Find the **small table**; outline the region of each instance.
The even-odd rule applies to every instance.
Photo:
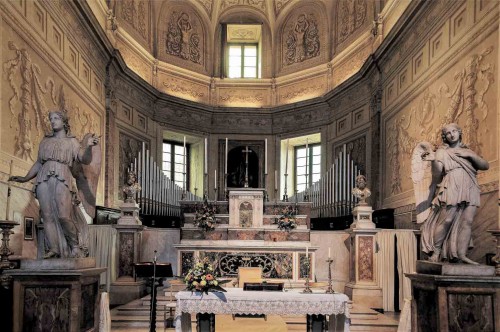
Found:
[[[348,298],[346,294],[337,293],[333,294],[319,293],[305,294],[292,290],[287,292],[245,291],[236,287],[235,289],[227,289],[227,292],[210,292],[206,294],[198,292],[181,291],[176,294],[177,303],[176,310],[176,332],[182,332],[191,331],[191,314],[209,314],[208,321],[202,331],[214,331],[216,314],[234,315],[239,314],[259,314],[284,316],[293,315],[308,315],[308,330],[313,331],[319,330],[317,322],[319,317],[330,316],[329,331],[349,331],[348,321],[349,313],[347,305]],[[312,317],[315,317],[314,323]]]

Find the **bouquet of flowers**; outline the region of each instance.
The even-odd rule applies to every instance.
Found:
[[[193,220],[194,225],[206,231],[210,231],[214,230],[218,221],[215,216],[216,211],[216,207],[209,203],[207,199],[205,199],[202,205],[196,208],[196,211],[194,221]]]
[[[193,291],[200,291],[208,294],[208,291],[215,291],[226,292],[220,285],[225,283],[230,280],[218,281],[214,273],[214,269],[212,265],[205,259],[203,260],[198,262],[189,270],[184,279],[186,284],[186,289]]]
[[[281,213],[281,215],[277,218],[276,218],[274,223],[278,225],[278,229],[289,232],[293,229],[297,228],[296,213],[296,209],[290,205],[286,205],[288,206],[284,206],[280,211],[279,208],[276,214]]]

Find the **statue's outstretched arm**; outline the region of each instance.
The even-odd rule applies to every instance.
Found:
[[[24,177],[20,176],[13,176],[9,178],[9,181],[19,182],[22,183],[27,182],[36,177],[42,166],[42,164],[38,161],[35,162],[35,163]]]
[[[99,137],[94,134],[87,134],[82,141],[81,148],[78,153],[78,158],[81,163],[87,165],[91,163],[92,161],[92,147],[98,144],[99,142]]]

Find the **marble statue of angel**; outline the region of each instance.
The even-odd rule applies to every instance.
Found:
[[[412,157],[412,177],[416,200],[417,222],[422,224],[421,249],[430,255],[429,260],[433,262],[439,262],[443,260],[451,262],[459,262],[471,264],[478,264],[465,256],[472,243],[471,232],[471,226],[480,203],[480,190],[476,175],[479,170],[488,170],[489,163],[467,147],[462,141],[462,130],[457,124],[451,123],[443,127],[441,133],[443,144],[435,151],[430,143],[426,142],[419,143],[414,150]]]
[[[52,129],[52,133],[44,137],[40,143],[37,160],[25,176],[13,176],[9,180],[23,183],[35,179],[33,191],[39,203],[45,231],[45,251],[44,258],[78,258],[88,256],[88,226],[85,216],[80,208],[81,203],[87,214],[92,217],[95,215],[96,191],[98,178],[100,173],[101,155],[98,137],[93,134],[86,134],[81,143],[71,133],[66,110],[49,112],[49,119]],[[75,183],[78,191],[74,188]]]

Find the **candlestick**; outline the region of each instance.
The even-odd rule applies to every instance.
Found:
[[[214,188],[217,189],[217,170],[215,170],[214,175]]]
[[[328,270],[328,287],[325,293],[329,294],[333,294],[334,292],[332,285],[331,264],[332,266],[333,260],[329,258],[329,259],[325,261],[327,262],[329,267]]]
[[[277,192],[278,188],[278,179],[277,170],[275,170],[274,184],[274,188]]]
[[[306,171],[305,170],[306,182],[306,189],[308,186],[308,177],[309,179],[308,172],[308,158],[309,160],[308,155],[308,139],[306,139],[306,161],[305,165]]]
[[[183,191],[185,192],[186,190],[186,136],[184,136],[183,139]],[[184,193],[183,193],[184,196],[186,194]]]
[[[331,249],[329,246],[328,251],[328,257],[330,260],[331,256]]]
[[[306,258],[308,258],[308,254],[309,250],[308,251],[308,246],[306,246]]]
[[[308,246],[306,246],[306,251],[305,264],[304,264],[306,268],[306,277],[305,286],[306,286],[302,293],[312,293],[312,291],[310,288],[310,275],[309,277],[310,271],[310,262],[308,252]]]
[[[267,137],[265,140],[265,172],[263,172],[267,175],[268,172],[267,167]]]
[[[207,152],[208,146],[208,142],[206,137],[204,140],[204,174],[208,174],[208,163],[207,156],[208,150]]]
[[[228,170],[228,139],[226,136],[225,141],[225,174],[227,174]]]
[[[8,181],[7,195],[6,206],[6,220],[9,220],[10,205],[11,193],[10,181],[9,180],[12,175],[13,165],[13,160],[11,160],[10,163]]]

